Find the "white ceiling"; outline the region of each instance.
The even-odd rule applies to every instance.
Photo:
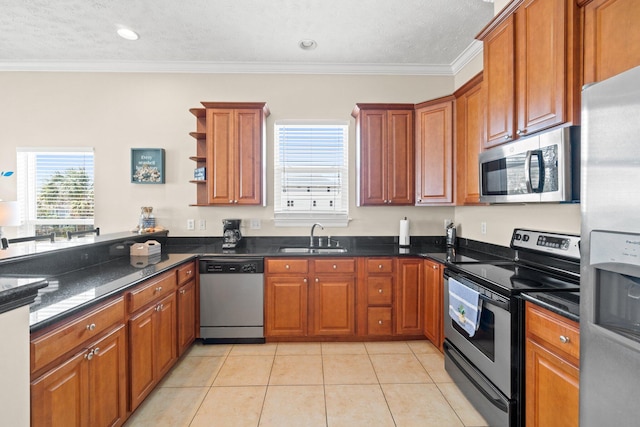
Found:
[[[0,70],[121,71],[357,73],[382,74],[451,74],[480,51],[482,45],[473,38],[493,18],[493,4],[477,0],[151,0],[0,0]],[[141,34],[139,41],[127,41],[116,35],[116,29],[125,26]],[[317,48],[310,51],[299,49],[298,44],[303,38],[317,41]]]

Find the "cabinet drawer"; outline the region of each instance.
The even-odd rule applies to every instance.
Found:
[[[315,273],[351,273],[355,272],[355,259],[351,258],[342,259],[336,258],[332,259],[314,260]]]
[[[392,290],[393,278],[390,276],[371,276],[367,278],[367,301],[369,305],[390,305],[392,302]]]
[[[121,297],[112,301],[84,313],[74,319],[67,322],[63,321],[61,326],[41,336],[32,339],[30,344],[31,360],[31,373],[37,371],[56,359],[102,333],[115,324],[124,323],[125,311],[124,299]]]
[[[152,279],[140,285],[133,290],[127,293],[129,313],[132,313],[152,302],[157,300],[175,291],[177,287],[177,283],[175,269],[159,276],[158,278]]]
[[[393,273],[393,259],[389,258],[370,258],[372,259],[367,259],[366,264],[366,269],[369,274],[380,273]]]
[[[527,336],[544,344],[549,350],[564,353],[579,361],[580,345],[579,326],[576,322],[531,303],[527,302],[526,307],[526,324]]]
[[[391,315],[392,317],[391,307],[368,307],[368,329],[367,331],[368,335],[392,335],[392,326]]]
[[[266,268],[268,273],[301,273],[305,274],[308,273],[308,267],[309,261],[306,259],[266,259]]]
[[[177,274],[178,278],[178,284],[181,285],[195,278],[195,272],[196,274],[195,266],[195,262],[190,262],[178,268]]]

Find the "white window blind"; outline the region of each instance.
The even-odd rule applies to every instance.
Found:
[[[348,221],[348,122],[340,121],[279,121],[275,123],[274,206],[275,224],[279,226],[296,226],[309,225],[317,221],[332,226],[346,226]]]
[[[17,159],[18,200],[21,207],[23,225],[20,230],[21,235],[47,234],[54,232],[58,235],[63,235],[68,231],[78,231],[93,228],[94,220],[94,153],[92,148],[17,148]]]

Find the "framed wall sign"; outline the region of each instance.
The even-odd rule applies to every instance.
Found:
[[[131,182],[141,184],[165,184],[165,150],[158,148],[131,148]]]

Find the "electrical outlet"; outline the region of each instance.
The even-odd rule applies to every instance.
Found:
[[[260,229],[261,227],[261,220],[259,219],[251,219],[250,222],[250,229]]]
[[[199,219],[198,224],[198,229],[201,230],[206,230],[206,220],[204,219]]]
[[[481,222],[481,234],[484,235],[486,234],[487,230],[487,226],[486,222]]]
[[[193,219],[188,219],[187,222],[187,230],[194,230],[195,228],[195,220]]]

